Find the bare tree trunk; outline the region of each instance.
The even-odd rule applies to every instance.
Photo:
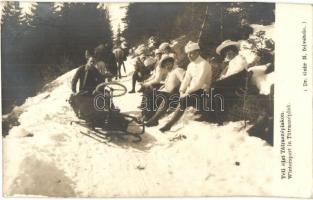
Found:
[[[220,12],[220,37],[221,41],[224,41],[224,34],[223,27],[224,13],[224,8],[222,4],[221,3]]]

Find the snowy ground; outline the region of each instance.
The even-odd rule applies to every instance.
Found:
[[[194,116],[191,112],[187,112],[179,123],[173,127],[171,132],[163,134],[157,130],[169,118],[165,118],[160,122],[160,126],[147,129],[142,142],[138,143],[116,141],[108,145],[97,142],[79,133],[84,128],[76,124],[71,125],[69,121],[77,119],[67,101],[70,94],[70,82],[75,70],[65,74],[52,82],[46,90],[37,96],[27,99],[26,103],[20,107],[15,109],[15,112],[22,112],[19,118],[20,125],[11,129],[8,136],[3,140],[4,162],[4,194],[8,196],[33,195],[31,196],[86,197],[140,196],[198,196],[241,195],[272,195],[272,173],[273,149],[259,138],[248,136],[245,130],[237,131],[243,126],[241,122],[229,123],[219,127],[214,124],[193,121]],[[128,94],[114,99],[115,104],[120,107],[123,112],[131,112],[135,114],[139,112],[138,107],[141,95],[137,94]],[[120,81],[130,89],[131,76],[129,75]],[[132,60],[126,62],[128,73],[132,68]]]

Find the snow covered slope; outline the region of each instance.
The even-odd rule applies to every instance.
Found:
[[[187,112],[179,123],[173,127],[171,132],[163,134],[157,130],[168,120],[168,116],[161,120],[159,127],[147,128],[141,143],[134,143],[127,141],[117,141],[107,144],[99,143],[79,133],[86,129],[76,124],[71,125],[69,121],[77,119],[67,101],[70,94],[70,82],[75,70],[65,74],[46,86],[45,90],[37,96],[27,99],[26,103],[12,112],[22,112],[18,118],[20,125],[12,128],[8,136],[3,139],[4,178],[3,183],[4,195],[9,196],[23,196],[92,197],[135,196],[183,196],[234,195],[270,195],[273,191],[272,167],[273,155],[273,149],[262,140],[248,135],[245,130],[238,131],[242,126],[241,122],[229,123],[219,127],[214,124],[193,121],[194,116],[192,111]],[[137,94],[128,94],[114,99],[115,104],[124,112],[139,113],[138,107],[141,96]],[[131,81],[131,76],[129,75],[120,81],[130,89]],[[126,62],[128,72],[132,71],[132,60]]]

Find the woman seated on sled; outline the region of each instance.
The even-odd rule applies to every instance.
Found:
[[[151,88],[155,88],[157,89],[162,85],[161,82],[163,82],[167,76],[168,72],[166,68],[161,67],[160,63],[163,57],[168,57],[168,56],[174,59],[175,59],[175,55],[170,47],[169,43],[165,42],[159,46],[159,48],[156,52],[158,55],[157,59],[154,59],[155,62],[153,64],[154,68],[148,66],[152,64],[147,64],[146,67],[148,67],[152,73],[152,76],[146,81],[142,85],[138,92],[143,92],[148,89],[149,90],[153,89]],[[145,62],[148,61],[149,58],[148,57],[145,61]]]
[[[168,74],[168,70],[166,66],[168,62],[174,62],[174,58],[167,55],[163,55],[161,59],[159,64],[156,67],[155,72],[152,76],[152,77],[142,84],[142,88],[141,91],[145,92],[145,91],[153,89],[153,88],[158,89],[163,85],[162,83],[166,78]]]
[[[174,59],[166,55],[167,59],[162,60],[161,64],[167,69],[168,73],[163,85],[161,86],[159,90],[155,90],[152,94],[154,96],[145,96],[146,100],[146,109],[143,109],[143,112],[145,112],[145,118],[147,121],[146,126],[154,126],[158,125],[158,121],[162,115],[164,115],[166,111],[170,108],[176,107],[178,105],[179,97],[179,87],[184,77],[186,71],[182,68],[179,67],[174,64]]]
[[[205,97],[205,92],[211,87],[212,73],[212,69],[210,63],[206,60],[200,55],[200,48],[198,44],[193,42],[189,41],[185,47],[185,51],[187,55],[190,62],[187,68],[186,74],[182,82],[179,90],[180,94],[179,103],[172,117],[159,131],[164,132],[170,130],[173,125],[181,118],[184,113],[185,109],[190,106],[196,106],[201,105]]]
[[[215,82],[213,82],[212,87],[213,91],[210,95],[215,95],[217,94],[223,97],[223,100],[217,98],[216,101],[211,102],[214,109],[211,111],[215,111],[215,115],[210,115],[209,112],[206,112],[203,120],[207,120],[214,116],[218,123],[222,123],[221,120],[222,116],[228,113],[230,107],[237,101],[239,97],[237,93],[238,89],[245,89],[248,83],[249,79],[249,72],[248,68],[255,65],[260,59],[258,55],[249,48],[248,49],[249,44],[245,41],[238,42],[229,40],[226,40],[217,47],[216,52],[223,60],[221,64],[222,71]]]

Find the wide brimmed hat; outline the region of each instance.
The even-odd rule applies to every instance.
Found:
[[[199,44],[191,41],[190,41],[186,44],[185,48],[185,52],[188,53],[189,53],[196,50],[200,50]]]
[[[172,60],[174,63],[175,60],[172,56],[168,55],[166,55],[166,54],[162,56],[159,63],[160,67],[162,67],[163,63],[168,60]]]
[[[158,49],[156,49],[155,52],[155,54],[161,54],[162,52]]]
[[[145,48],[144,44],[139,45],[137,48],[136,48],[134,52],[135,52],[136,55],[140,55],[144,53],[146,51]]]
[[[221,55],[221,51],[226,48],[232,46],[237,47],[235,48],[239,49],[239,42],[228,40],[226,40],[222,42],[216,49],[216,53],[219,55]]]
[[[168,42],[164,42],[159,46],[159,49],[162,53],[166,48],[170,47],[170,44]]]
[[[139,55],[140,60],[142,60],[142,59],[146,58],[146,57],[143,53]]]
[[[155,59],[151,57],[150,57],[146,59],[145,58],[144,64],[146,67],[149,66],[154,65],[156,63],[156,59]]]

